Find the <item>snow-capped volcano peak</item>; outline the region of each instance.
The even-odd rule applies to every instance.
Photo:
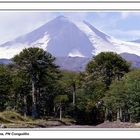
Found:
[[[53,20],[62,20],[60,21],[64,20],[62,21],[68,21],[70,20],[66,17],[62,15],[61,15],[57,17]]]
[[[103,51],[111,51],[119,53],[125,53],[123,52],[132,53],[140,56],[140,44],[136,43],[121,41],[109,36],[102,32],[97,29],[89,23],[85,21],[81,22],[74,22],[70,21],[67,17],[61,16],[59,16],[40,27],[29,33],[19,37],[11,41],[9,41],[1,45],[0,46],[0,58],[10,58],[21,51],[23,48],[32,46],[36,47],[40,47],[49,52],[56,57],[65,57],[69,56],[74,57],[87,57],[89,58]]]

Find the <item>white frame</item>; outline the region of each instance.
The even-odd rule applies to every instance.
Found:
[[[104,0],[100,0],[92,2],[92,0],[85,2],[83,1],[85,0],[77,0],[77,2],[73,0],[69,1],[65,1],[61,0],[61,2],[58,0],[53,0],[46,2],[44,1],[46,0],[41,0],[42,3],[36,0],[29,0],[31,1],[26,0],[18,2],[18,0],[12,1],[14,0],[6,0],[4,1],[0,1],[0,12],[19,11],[32,11],[30,12],[39,11],[66,11],[70,12],[75,11],[73,12],[80,11],[110,11],[132,11],[130,12],[140,11],[140,1],[138,0],[133,1],[133,3],[129,0],[125,1],[127,0],[120,1],[122,0],[115,1],[113,2]],[[99,128],[97,129],[93,128],[50,128],[24,129],[9,129],[5,128],[7,129],[1,129],[0,134],[0,138],[14,138],[12,139],[19,138],[33,138],[31,139],[41,138],[56,139],[54,138],[61,139],[91,139],[95,138],[97,139],[120,138],[130,139],[131,138],[136,139],[140,138],[140,135],[139,128],[133,129],[134,128],[129,129],[125,128],[124,129],[120,128],[121,129],[112,128],[108,129],[108,128],[103,129]],[[29,133],[29,135],[13,135],[16,133],[20,133],[25,134]]]

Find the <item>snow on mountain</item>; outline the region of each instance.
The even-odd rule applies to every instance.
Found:
[[[119,53],[129,53],[134,54],[140,56],[140,45],[139,43],[129,42],[122,41],[114,38],[100,31],[86,21],[80,22],[73,22],[71,21],[67,18],[63,16],[60,16],[56,18],[47,23],[33,31],[29,33],[19,37],[12,41],[9,41],[1,45],[0,46],[0,58],[10,58],[21,51],[23,48],[32,47],[40,47],[49,52],[56,57],[83,57],[90,58],[94,55],[96,55],[101,52],[104,51],[111,51]]]
[[[22,51],[23,49],[29,47],[27,46],[29,45],[25,44],[16,43],[10,46],[9,45],[7,46],[1,47],[0,45],[0,58],[4,58],[9,59],[13,57],[15,55]]]
[[[128,53],[136,54],[136,55],[140,56],[140,44],[138,43],[129,42],[123,41],[116,39],[113,37],[107,35],[101,32],[88,23],[86,22],[82,22],[84,23],[80,23],[79,26],[86,34],[89,38],[89,39],[92,43],[93,44],[94,44],[95,49],[93,51],[94,53],[92,54],[96,55],[101,52],[106,51],[112,51],[118,53],[118,54],[127,52]]]

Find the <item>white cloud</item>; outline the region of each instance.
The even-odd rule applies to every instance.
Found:
[[[49,12],[44,12],[46,13],[40,12],[0,12],[0,44],[5,42],[6,41],[13,39],[18,36],[29,32],[40,26],[51,19],[55,17],[55,16],[56,15]]]
[[[130,17],[133,16],[140,16],[140,12],[134,12],[130,11],[132,12],[121,12],[121,19],[125,19]]]
[[[100,18],[104,18],[108,17],[109,12],[104,12],[99,11],[95,12],[99,17]]]
[[[88,13],[86,12],[0,12],[0,44],[4,43],[5,42],[13,39],[19,36],[27,33],[33,30],[59,15],[63,15],[69,18],[71,19],[69,20],[74,20],[76,21],[83,20],[87,17]]]

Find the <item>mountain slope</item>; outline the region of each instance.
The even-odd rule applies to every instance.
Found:
[[[140,43],[140,39],[136,39],[138,40],[133,40],[130,42],[136,43]]]
[[[16,44],[23,44],[27,47],[28,46],[35,46],[40,47],[46,50],[56,57],[76,56],[82,57],[85,56],[91,57],[92,56],[91,52],[93,48],[93,47],[87,36],[73,23],[66,18],[62,16],[60,16],[37,29],[23,36],[19,37],[12,41],[7,42],[1,45],[3,48],[8,46],[7,50],[8,49],[10,49]]]
[[[13,62],[9,59],[0,59],[0,64],[5,64],[6,65],[11,63]]]
[[[116,39],[113,37],[107,35],[101,32],[94,27],[90,24],[86,22],[82,22],[84,23],[79,24],[79,26],[86,34],[89,38],[90,42],[91,41],[95,48],[94,53],[94,55],[96,55],[101,52],[106,51],[111,51],[115,52],[119,54],[122,53],[126,53],[135,54],[139,56],[140,56],[140,44],[138,43],[129,42],[123,41]]]
[[[55,62],[59,67],[60,65],[60,69],[64,70],[75,71],[84,71],[87,64],[90,60],[90,58],[78,57],[59,57],[61,58],[56,58],[56,62]]]
[[[91,59],[92,58],[78,57],[58,57],[57,59],[56,57],[55,64],[57,65],[61,68],[60,69],[64,70],[73,71],[84,71],[87,64]],[[133,68],[140,68],[140,56],[138,56],[134,54],[123,53],[121,54],[120,54],[124,59],[131,63]],[[0,59],[0,64],[8,64],[13,62],[9,59]]]
[[[56,57],[55,64],[59,66],[61,70],[76,71],[84,71],[87,64],[90,60],[90,58],[78,57],[58,57],[57,59]],[[10,64],[13,62],[9,59],[0,59],[0,64],[6,64],[4,65]]]
[[[47,23],[33,31],[29,33],[19,37],[11,41],[9,41],[1,45],[0,46],[0,58],[10,58],[21,51],[23,48],[34,47],[38,47],[42,48],[46,50],[56,57],[81,57],[90,58],[94,55],[96,55],[101,52],[104,51],[110,51],[117,52],[118,54],[122,53],[126,53],[133,54],[140,56],[140,45],[139,43],[129,42],[122,41],[114,38],[100,31],[93,26],[89,23],[85,21],[81,22],[77,22],[71,21],[67,18],[63,16],[60,16],[56,18]]]
[[[131,63],[132,67],[136,68],[140,68],[140,56],[134,55],[136,54],[123,53],[119,55],[121,55],[121,57],[122,57],[126,60]]]

